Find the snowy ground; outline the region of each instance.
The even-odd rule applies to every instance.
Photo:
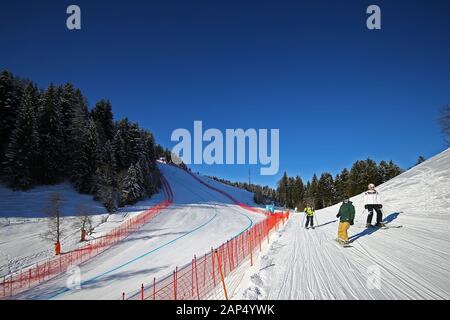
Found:
[[[342,248],[333,241],[337,235],[337,221],[336,216],[339,206],[334,206],[316,212],[320,226],[313,230],[303,228],[303,213],[294,214],[282,230],[272,235],[270,244],[265,248],[254,266],[241,271],[244,275],[240,286],[234,295],[234,299],[435,299],[450,299],[450,148],[442,153],[386,183],[378,188],[384,204],[385,221],[392,227],[404,226],[385,230],[363,228],[366,218],[361,195],[352,199],[357,210],[355,225],[351,227],[349,234],[352,248]]]
[[[192,259],[194,254],[201,255],[252,226],[256,222],[264,218],[263,215],[250,213],[236,205],[223,195],[202,185],[187,173],[175,167],[164,165],[159,166],[171,186],[174,194],[173,204],[167,208],[140,229],[121,242],[100,255],[80,265],[82,282],[80,290],[70,290],[66,288],[66,283],[69,276],[63,274],[43,284],[15,297],[19,299],[119,299],[123,291],[130,295],[139,290],[141,283],[150,283],[153,277],[160,278],[172,272],[176,266],[184,265]],[[246,202],[252,201],[251,194],[236,188],[231,188],[227,186],[225,190],[241,201]],[[216,186],[224,186],[216,182]]]
[[[80,203],[91,216],[94,231],[86,238],[90,240],[100,237],[116,227],[126,219],[142,212],[164,199],[162,192],[148,200],[142,201],[134,205],[125,207],[115,214],[108,214],[105,209],[100,203],[93,200],[91,196],[78,194],[69,184],[64,183],[59,185],[38,187],[26,192],[14,192],[0,185],[0,277],[36,263],[54,257],[54,247],[52,243],[46,236],[48,228],[48,219],[44,218],[43,209],[46,205],[51,193],[56,192],[62,194],[62,212],[64,216],[61,223],[62,233],[61,243],[63,252],[70,251],[87,243],[80,243],[80,221],[76,214]]]

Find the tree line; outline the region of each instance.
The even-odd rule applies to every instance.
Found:
[[[106,100],[100,100],[90,109],[81,91],[69,83],[62,85],[51,84],[45,89],[41,89],[30,80],[18,78],[8,71],[1,71],[0,76],[0,180],[15,190],[27,190],[36,185],[55,184],[68,180],[80,193],[92,194],[111,212],[124,205],[132,204],[157,192],[160,187],[160,174],[156,165],[157,152],[153,134],[125,118],[114,122],[111,103]]]
[[[286,171],[278,183],[276,192],[277,196],[276,200],[280,205],[284,205],[290,208],[298,207],[301,211],[307,204],[317,209],[328,207],[342,201],[345,196],[352,197],[366,191],[369,183],[373,183],[377,185],[381,184],[395,177],[404,171],[392,161],[382,161],[378,164],[370,158],[356,161],[352,166],[350,170],[346,168],[335,176],[328,172],[324,172],[318,177],[315,173],[311,180],[304,184],[300,176],[288,177]]]
[[[212,176],[210,178],[223,183],[246,190],[253,193],[255,202],[259,204],[275,203],[290,208],[297,208],[302,211],[306,205],[310,205],[317,209],[319,209],[333,205],[341,201],[346,196],[352,197],[365,191],[369,183],[373,183],[377,185],[381,184],[393,178],[404,171],[392,161],[382,161],[378,164],[374,161],[370,159],[356,161],[352,166],[350,170],[346,168],[334,177],[331,173],[327,172],[322,173],[319,178],[315,173],[310,181],[304,182],[300,176],[291,177],[285,172],[280,180],[278,181],[276,189],[266,186],[262,186],[255,184],[251,184],[244,182],[233,182]],[[418,160],[417,164],[422,163],[425,159],[421,156]]]

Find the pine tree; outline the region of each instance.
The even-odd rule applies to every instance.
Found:
[[[95,106],[91,112],[91,115],[94,120],[96,124],[99,135],[99,141],[104,142],[108,140],[112,140],[114,136],[114,125],[113,118],[112,107],[110,102],[106,100],[100,100]]]
[[[440,113],[439,123],[441,128],[441,132],[444,138],[444,140],[447,146],[450,146],[450,105],[446,105],[441,108]]]
[[[316,174],[314,174],[312,178],[311,182],[308,182],[309,185],[307,189],[306,198],[307,205],[313,206],[314,208],[318,208],[322,205],[320,200],[319,197],[319,188],[318,179]]]
[[[350,196],[349,187],[349,172],[346,168],[342,170],[340,174],[337,174],[335,180],[336,200],[338,202],[344,199],[344,197]]]
[[[418,165],[424,162],[425,161],[427,160],[422,156],[419,156],[419,157],[415,165],[417,166]]]
[[[93,120],[89,119],[87,124],[87,128],[83,131],[78,142],[78,151],[72,160],[72,168],[73,168],[71,180],[76,188],[83,193],[91,193],[93,190],[93,185],[92,181],[98,162],[97,155],[98,139],[96,126]]]
[[[397,176],[403,172],[403,170],[391,160],[390,160],[387,167],[387,171],[386,175],[387,181]]]
[[[11,73],[7,71],[3,71],[0,75],[0,172],[2,168],[4,160],[4,155],[10,141],[10,137],[16,125],[17,114],[20,107],[20,103],[22,92],[22,90],[18,82]]]
[[[17,120],[16,128],[13,130],[8,148],[6,152],[5,173],[11,187],[15,189],[19,189],[26,190],[34,185],[36,174],[36,164],[38,161],[38,135],[36,125],[36,111],[38,110],[39,100],[38,90],[34,85],[30,84],[25,90],[24,96],[21,103]]]
[[[95,181],[94,185],[95,189],[95,199],[100,201],[105,207],[109,212],[113,212],[119,207],[119,202],[118,193],[116,189],[115,173],[111,166],[105,165],[96,169],[95,176]]]
[[[332,175],[330,173],[325,172],[321,176],[318,183],[318,195],[319,197],[318,202],[319,206],[315,207],[318,209],[323,208],[330,206],[335,203],[336,193],[334,182]]]
[[[121,182],[121,195],[120,200],[122,205],[132,204],[141,199],[142,195],[142,189],[139,183],[139,174],[134,164],[131,164],[126,174]]]
[[[349,189],[351,196],[356,195],[363,192],[367,189],[367,185],[366,162],[361,160],[357,160],[353,165],[350,171],[349,178]]]
[[[39,126],[40,148],[41,172],[40,182],[45,184],[58,182],[62,178],[64,170],[64,152],[65,148],[64,143],[63,128],[61,120],[61,116],[56,95],[56,89],[52,83],[43,95],[39,115]]]
[[[286,172],[285,171],[282,177],[278,183],[277,194],[277,198],[280,205],[288,205],[287,200],[288,202],[288,188],[289,180],[288,176]]]
[[[303,207],[305,192],[303,182],[301,178],[302,177],[296,176],[293,183],[292,192],[292,207],[296,207],[299,208]]]
[[[379,173],[379,169],[376,163],[376,162],[369,158],[367,159],[366,160],[366,166],[365,164],[366,170],[366,174],[365,181],[366,185],[372,183],[376,185],[378,185],[382,183],[382,179],[380,174]]]

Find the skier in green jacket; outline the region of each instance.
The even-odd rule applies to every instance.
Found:
[[[347,196],[344,199],[342,204],[336,217],[340,219],[338,231],[338,237],[337,241],[342,245],[348,244],[349,239],[348,234],[348,230],[350,226],[354,224],[355,212],[355,208],[352,203]]]

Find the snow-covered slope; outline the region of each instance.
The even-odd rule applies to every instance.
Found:
[[[0,184],[0,222],[4,218],[18,217],[27,218],[41,218],[45,217],[45,213],[44,209],[48,204],[51,194],[56,192],[60,194],[62,198],[61,205],[61,211],[64,216],[73,216],[77,215],[78,207],[81,205],[92,214],[105,213],[106,211],[104,207],[101,203],[94,201],[92,196],[78,193],[68,182],[55,185],[47,186],[39,186],[27,191],[14,191]]]
[[[342,248],[335,243],[338,223],[336,217],[339,204],[316,212],[319,228],[307,230],[303,228],[303,214],[294,214],[285,227],[273,236],[272,243],[253,268],[247,270],[238,292],[234,298],[257,299],[450,299],[450,148],[440,154],[417,166],[377,188],[381,194],[384,206],[385,220],[392,228],[386,229],[363,229],[366,218],[361,195],[352,198],[357,211],[355,225],[351,227],[349,234],[352,248]]]
[[[0,218],[0,277],[55,256],[52,242],[44,236],[48,230],[48,221],[42,212],[48,200],[51,193],[56,192],[60,193],[62,197],[62,210],[64,217],[61,223],[61,244],[63,253],[86,244],[79,242],[80,236],[80,221],[77,215],[78,206],[82,205],[86,212],[91,215],[93,231],[87,238],[92,239],[100,237],[116,227],[126,219],[142,212],[164,199],[162,192],[145,201],[141,201],[134,205],[124,207],[115,214],[108,214],[101,204],[93,200],[91,196],[78,194],[69,184],[58,184],[60,185],[38,187],[26,192],[14,192],[4,187],[0,188],[0,204],[3,217]]]
[[[204,186],[186,172],[178,168],[168,165],[160,164],[160,169],[171,186],[174,196],[172,205],[165,209],[148,223],[132,234],[127,238],[100,255],[80,265],[82,281],[80,290],[69,290],[66,286],[68,275],[63,274],[15,297],[29,299],[119,299],[123,291],[129,296],[137,292],[143,282],[150,283],[153,277],[160,278],[171,273],[176,266],[180,266],[190,262],[195,254],[199,256],[252,226],[256,222],[264,218],[263,215],[250,213],[235,204],[229,199],[221,194]],[[226,186],[227,190],[240,201],[248,201],[248,198],[242,199],[240,190],[235,188],[231,189]],[[216,187],[224,186],[217,183]]]

